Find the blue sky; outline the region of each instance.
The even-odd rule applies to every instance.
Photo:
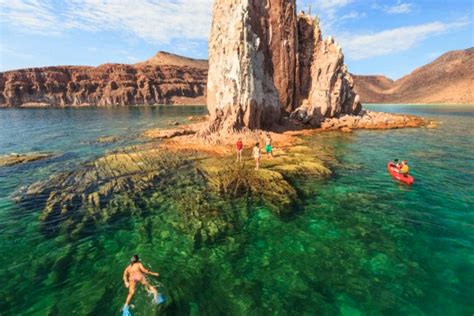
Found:
[[[167,51],[196,58],[207,58],[207,39],[211,21],[212,0],[0,0],[0,71],[22,68],[52,65],[97,65],[108,62],[133,63],[149,58],[160,50]],[[324,36],[332,35],[341,43],[350,71],[357,74],[383,74],[395,79],[407,74],[415,68],[431,61],[446,51],[474,47],[474,1],[470,0],[328,0],[298,0],[299,9],[307,9],[311,4],[312,14],[320,16]]]

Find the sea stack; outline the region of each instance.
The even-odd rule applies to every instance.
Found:
[[[243,126],[252,129],[268,128],[278,121],[281,115],[279,95],[275,83],[272,56],[284,55],[276,63],[282,65],[290,59],[280,48],[276,54],[271,50],[276,46],[272,43],[274,35],[279,42],[282,34],[278,27],[285,28],[285,24],[280,26],[286,5],[279,4],[272,7],[268,1],[238,0],[215,0],[213,8],[213,19],[209,43],[209,70],[207,88],[208,92],[207,105],[212,119],[211,132],[224,129],[229,131],[240,130]],[[293,7],[289,12],[294,12]]]
[[[353,81],[344,64],[344,58],[340,47],[331,37],[323,41],[317,20],[303,13],[296,15],[296,1],[258,0],[214,0],[213,19],[209,43],[209,68],[207,90],[207,104],[211,117],[210,132],[224,130],[228,132],[238,131],[244,128],[255,129],[268,129],[281,123],[284,117],[290,117],[295,120],[311,126],[318,126],[322,119],[343,114],[356,114],[360,112],[361,106],[358,96],[353,92]]]

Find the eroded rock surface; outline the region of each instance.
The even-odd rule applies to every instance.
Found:
[[[353,90],[353,80],[344,63],[344,56],[341,48],[331,36],[323,40],[320,26],[318,20],[301,13],[298,17],[299,40],[300,46],[300,58],[299,62],[300,70],[300,85],[299,107],[292,114],[293,117],[298,118],[312,126],[316,126],[325,118],[335,117],[342,114],[358,114],[361,109],[361,104],[358,97]]]
[[[337,116],[341,114],[358,114],[361,108],[360,100],[353,91],[353,81],[344,64],[344,58],[340,46],[330,37],[323,41],[318,20],[304,14],[296,15],[296,1],[272,1],[268,0],[256,1],[232,1],[216,0],[214,4],[213,21],[209,44],[208,107],[211,117],[211,132],[222,130],[233,131],[244,128],[255,129],[267,129],[281,123],[282,117],[291,113],[294,118],[300,118],[306,124],[317,126],[324,118]]]
[[[267,0],[259,1],[238,1],[216,0],[213,7],[213,20],[209,43],[209,71],[207,89],[207,104],[212,122],[211,131],[218,130],[234,131],[246,127],[253,129],[262,128],[267,128],[279,120],[280,114],[280,106],[278,90],[273,79],[272,46],[271,42],[273,34],[279,34],[279,28],[285,28],[285,25],[270,25],[270,20],[274,23],[281,23],[280,17],[284,14],[285,7],[275,1],[271,11]],[[289,59],[285,56],[281,56],[281,60],[274,62],[279,64]],[[281,40],[281,36],[277,36],[276,42]],[[278,48],[279,54],[284,52]]]
[[[207,61],[195,60],[160,52],[155,56],[144,62],[133,65],[119,64],[105,64],[97,67],[75,66],[63,66],[23,69],[0,73],[0,106],[8,107],[29,106],[83,106],[136,105],[159,104],[205,104],[207,69]]]

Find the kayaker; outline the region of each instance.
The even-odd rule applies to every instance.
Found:
[[[401,168],[398,170],[400,170],[399,173],[404,174],[402,175],[407,176],[409,172],[409,168],[407,160],[403,160],[401,164]]]
[[[391,169],[395,172],[399,173],[401,171],[399,171],[401,166],[401,162],[400,164],[399,159],[394,159],[394,160],[391,166]]]
[[[400,164],[399,159],[394,159],[394,163],[395,167],[399,169],[400,167],[401,169],[401,162]]]

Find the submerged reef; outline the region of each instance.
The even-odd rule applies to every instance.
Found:
[[[241,163],[236,163],[233,156],[204,154],[193,150],[175,150],[158,147],[156,143],[152,143],[135,147],[126,148],[119,152],[111,153],[94,161],[87,163],[72,171],[56,174],[44,181],[35,183],[18,191],[13,199],[25,207],[41,207],[40,217],[43,232],[54,235],[64,231],[71,236],[84,233],[101,223],[118,219],[124,216],[142,216],[149,212],[173,212],[182,219],[172,224],[182,231],[194,236],[196,244],[213,241],[227,232],[240,226],[248,216],[249,212],[263,205],[279,216],[290,216],[301,209],[301,198],[304,192],[295,189],[294,182],[309,175],[324,178],[332,173],[327,167],[328,159],[316,158],[314,149],[301,145],[276,150],[274,159],[263,158],[262,169],[255,171],[253,161],[244,159]]]

